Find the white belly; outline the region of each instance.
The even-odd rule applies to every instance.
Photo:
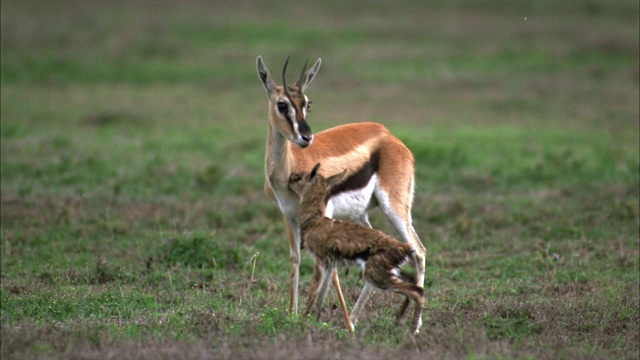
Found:
[[[377,176],[373,175],[365,187],[360,189],[340,193],[333,196],[329,199],[325,215],[329,217],[333,218],[357,221],[362,219],[366,219],[366,214],[372,203],[371,199],[377,182]]]

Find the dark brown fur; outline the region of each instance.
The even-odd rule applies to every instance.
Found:
[[[414,251],[409,244],[400,242],[380,231],[358,224],[331,219],[324,216],[328,195],[334,185],[339,184],[345,174],[339,174],[326,179],[317,172],[319,164],[308,174],[291,174],[289,187],[301,197],[299,218],[303,242],[308,250],[315,258],[321,273],[314,273],[306,312],[309,313],[314,302],[318,300],[318,316],[320,316],[322,303],[327,290],[329,276],[339,263],[347,261],[355,261],[363,264],[363,276],[366,282],[377,288],[402,294],[407,297],[398,314],[398,320],[403,318],[410,299],[414,300],[416,305],[414,316],[413,331],[418,333],[424,301],[423,289],[416,285],[416,279],[400,271],[400,267]],[[351,317],[354,322],[360,309],[354,308]],[[317,286],[321,286],[319,295]]]

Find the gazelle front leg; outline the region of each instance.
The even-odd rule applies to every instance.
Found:
[[[293,315],[298,313],[298,293],[299,275],[300,253],[300,242],[298,226],[296,221],[292,221],[285,217],[286,230],[290,249],[290,280],[291,284],[290,293],[290,314]]]

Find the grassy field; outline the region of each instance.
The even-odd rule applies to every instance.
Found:
[[[43,358],[132,359],[259,359],[506,358],[637,359],[640,354],[639,235],[639,25],[637,1],[531,1],[337,2],[217,1],[213,2],[1,1],[1,359]],[[414,224],[428,251],[424,325],[418,337],[392,323],[399,296],[374,292],[353,337],[344,330],[335,296],[331,292],[322,320],[288,315],[289,253],[280,212],[263,194],[263,167],[267,120],[265,95],[254,67],[259,54],[276,75],[289,54],[291,73],[297,73],[306,59],[323,58],[322,68],[306,94],[315,102],[308,121],[315,132],[346,122],[375,121],[385,124],[413,150],[417,164]],[[357,269],[341,274],[346,299],[352,307],[362,285]],[[312,262],[306,253],[301,268],[301,297],[309,290]],[[394,234],[379,211],[372,212],[373,226]]]

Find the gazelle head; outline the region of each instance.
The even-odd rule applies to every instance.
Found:
[[[321,163],[317,163],[311,171],[307,173],[292,173],[289,178],[289,188],[297,194],[301,199],[303,201],[311,199],[315,203],[319,202],[326,205],[331,189],[342,181],[346,175],[346,169],[342,172],[327,178],[317,173]]]
[[[302,148],[309,146],[313,140],[313,134],[306,120],[311,102],[304,93],[305,90],[315,76],[321,64],[321,59],[318,59],[314,65],[306,72],[307,62],[304,66],[298,80],[294,85],[288,86],[286,83],[286,73],[289,57],[285,62],[282,74],[282,86],[277,86],[272,76],[261,57],[257,56],[257,72],[266,90],[269,101],[270,122],[274,129],[286,138]]]

